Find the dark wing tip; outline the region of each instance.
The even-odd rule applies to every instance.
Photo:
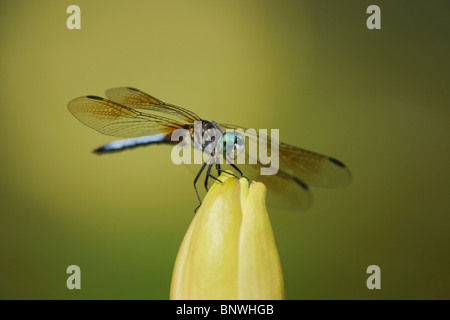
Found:
[[[125,87],[128,89],[134,91],[139,92],[141,91],[133,87]]]
[[[308,185],[301,180],[295,177],[292,177],[295,182],[300,185],[303,189],[308,190],[309,190],[309,189]]]
[[[346,165],[340,161],[334,158],[330,157],[328,159],[332,162],[339,166],[343,168],[346,168]]]
[[[90,95],[86,96],[87,98],[97,100],[106,100],[104,98],[96,96]]]

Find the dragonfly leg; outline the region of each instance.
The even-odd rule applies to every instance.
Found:
[[[218,176],[220,176],[220,175],[223,171],[221,168],[220,163],[218,162],[216,162],[216,169],[218,173]]]
[[[235,177],[238,178],[238,177],[231,172],[229,171],[223,170],[220,165],[220,163],[216,162],[216,169],[218,173],[219,177],[223,172],[225,172],[230,175]]]
[[[250,180],[248,177],[244,176],[242,172],[235,164],[231,163],[230,166],[240,173],[241,177],[242,179],[242,177],[247,179],[249,182]]]
[[[213,163],[210,163],[207,170],[205,179],[204,184],[206,191],[209,191],[208,187],[208,183],[209,177],[211,177],[221,182],[221,181],[216,178],[217,177],[212,176],[210,172],[211,172],[211,170]]]
[[[240,173],[241,177],[243,177],[243,173],[241,171],[237,166],[232,163],[230,163],[230,166]]]
[[[217,161],[216,164],[216,169],[218,173],[218,177],[219,176],[224,172],[226,172],[226,173],[235,177],[238,178],[237,176],[236,176],[231,172],[221,169],[221,167],[219,163]]]
[[[249,178],[243,175],[242,171],[235,165],[233,163],[229,163],[229,165],[237,171],[241,176],[242,177],[239,177],[232,173],[233,172],[226,171],[226,173],[239,179],[240,178],[247,178],[245,179],[249,180]],[[225,170],[221,169],[221,167],[219,163],[216,163],[216,170],[217,170],[219,175],[223,172],[225,172]]]
[[[206,165],[206,162],[204,162],[202,166],[196,176],[193,183],[195,192],[198,200],[199,201],[199,205],[194,211],[195,214],[199,208],[200,207],[202,203],[200,198],[198,192],[196,185],[197,182]]]
[[[207,179],[210,177],[219,182],[220,183],[224,183],[221,180],[211,174],[210,173],[212,166],[212,165],[211,163],[208,169],[208,172],[207,177],[205,183],[205,187],[208,192],[209,190],[207,186]]]

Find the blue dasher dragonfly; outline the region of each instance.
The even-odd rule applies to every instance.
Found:
[[[279,164],[278,172],[273,175],[261,175],[261,168],[268,166],[262,163],[249,152],[245,137],[250,142],[256,142],[264,138],[269,151],[271,147],[270,137],[264,137],[256,133],[244,137],[238,133],[230,133],[225,130],[235,130],[243,127],[223,124],[203,119],[191,111],[162,101],[137,89],[128,87],[122,87],[106,90],[105,94],[108,99],[90,95],[73,99],[68,104],[68,109],[79,121],[103,134],[127,139],[115,140],[95,150],[94,153],[105,153],[123,150],[151,144],[175,144],[179,142],[171,140],[173,132],[178,129],[184,129],[188,131],[194,141],[194,123],[200,123],[203,131],[211,129],[219,130],[223,134],[222,141],[232,141],[233,148],[230,152],[245,152],[248,161],[243,164],[236,164],[211,160],[205,161],[201,166],[194,180],[194,188],[198,201],[202,204],[197,187],[197,183],[202,173],[206,170],[204,185],[208,189],[209,178],[219,180],[211,172],[214,163],[218,174],[222,173],[225,169],[250,179],[264,183],[267,189],[267,197],[268,205],[278,207],[293,209],[305,209],[311,205],[311,194],[308,186],[321,187],[344,187],[351,183],[351,172],[341,161],[325,155],[313,152],[280,142],[278,150]],[[202,144],[199,149],[204,149],[206,144]]]

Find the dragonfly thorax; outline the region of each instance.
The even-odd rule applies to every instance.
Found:
[[[190,129],[192,139],[194,143],[194,148],[199,149],[209,154],[213,157],[222,156],[226,159],[235,159],[245,148],[245,140],[241,133],[235,132],[223,132],[216,122],[204,120],[196,122]]]

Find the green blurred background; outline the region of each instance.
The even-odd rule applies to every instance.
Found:
[[[176,253],[196,207],[191,171],[170,162],[170,147],[154,146],[106,156],[94,155],[91,150],[115,138],[102,135],[78,122],[65,108],[71,99],[86,94],[103,95],[103,90],[118,86],[133,86],[171,103],[187,107],[206,119],[256,128],[279,128],[282,141],[330,155],[343,161],[351,168],[355,181],[346,189],[313,189],[315,203],[309,211],[297,212],[269,209],[284,271],[287,299],[450,299],[450,203],[448,194],[450,189],[449,30],[449,1],[259,1],[251,0],[138,1],[7,1],[0,3],[0,119],[1,166],[0,201],[0,298],[10,299],[167,299]],[[66,29],[66,8],[73,3],[81,7],[81,30]],[[373,3],[381,7],[381,30],[366,29],[366,8]],[[66,289],[66,268],[73,263],[81,267],[81,290]],[[373,264],[381,267],[381,290],[366,289],[366,268]]]

